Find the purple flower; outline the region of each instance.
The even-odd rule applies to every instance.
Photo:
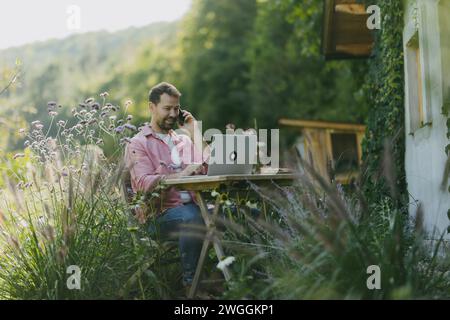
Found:
[[[131,139],[127,137],[120,139],[120,143],[125,143],[123,142],[127,143],[130,143],[131,141]]]
[[[128,124],[123,125],[126,126],[124,127],[130,130],[135,131],[137,130],[136,126],[126,123]]]
[[[115,128],[115,132],[118,133],[122,133],[124,130],[124,126],[119,126]]]

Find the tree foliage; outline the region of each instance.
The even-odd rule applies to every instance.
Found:
[[[194,2],[193,9],[185,21],[185,28],[181,38],[181,43],[183,54],[182,72],[183,88],[186,93],[186,103],[191,107],[193,112],[209,127],[223,128],[229,122],[244,125],[248,125],[251,113],[251,103],[248,89],[250,62],[245,57],[253,32],[253,26],[256,15],[256,0],[235,0],[223,1],[199,0]]]
[[[260,4],[250,53],[251,69],[251,79],[250,88],[253,104],[253,112],[260,120],[263,125],[272,127],[276,126],[276,121],[281,117],[290,117],[306,119],[357,122],[363,122],[367,111],[367,107],[357,81],[361,74],[365,73],[366,67],[365,61],[334,61],[326,62],[320,52],[321,27],[322,19],[322,4],[316,1],[299,1],[284,0],[280,1],[265,1]]]
[[[227,123],[233,123],[239,128],[253,127],[255,119],[259,128],[277,128],[279,117],[364,123],[368,107],[360,85],[367,69],[365,61],[325,61],[320,52],[322,5],[318,1],[280,0],[275,1],[239,0],[220,1],[210,0],[195,0],[191,10],[181,22],[150,25],[143,28],[133,28],[113,34],[103,32],[80,35],[61,40],[55,40],[0,52],[0,61],[8,61],[18,56],[24,61],[25,73],[23,88],[8,98],[8,107],[20,110],[28,122],[35,120],[47,121],[47,101],[56,101],[65,107],[59,111],[61,115],[68,114],[71,109],[86,98],[106,91],[111,93],[112,103],[123,107],[128,98],[134,102],[126,111],[132,114],[136,125],[149,121],[148,90],[157,83],[165,80],[174,83],[182,92],[182,105],[203,121],[203,128],[213,127],[223,129]],[[8,148],[14,149],[21,146],[17,141],[9,143]],[[281,139],[286,140],[290,136],[282,135]]]

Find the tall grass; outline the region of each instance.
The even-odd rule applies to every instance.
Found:
[[[179,297],[181,270],[179,263],[167,264],[168,260],[178,259],[177,250],[168,251],[158,240],[149,238],[145,231],[130,218],[130,208],[121,189],[123,147],[136,129],[125,109],[106,103],[107,93],[102,93],[101,104],[90,98],[72,110],[72,119],[58,119],[59,107],[52,101],[48,106],[51,124],[48,129],[37,120],[19,132],[26,135],[25,150],[14,155],[4,155],[1,168],[0,239],[0,299],[162,299]],[[223,240],[227,255],[237,258],[231,265],[233,276],[220,298],[299,299],[365,299],[450,298],[449,253],[443,241],[427,242],[421,219],[423,215],[419,207],[415,220],[411,220],[407,212],[407,202],[403,207],[392,204],[399,201],[395,190],[378,203],[367,203],[358,187],[349,192],[317,175],[306,163],[301,163],[304,174],[299,174],[292,187],[280,186],[275,183],[266,188],[251,184],[253,195],[234,200],[242,210],[218,220],[224,227],[216,235]],[[67,268],[73,264],[81,269],[81,289],[69,289]],[[369,290],[367,267],[377,265],[381,272],[381,289]],[[215,268],[215,257],[212,249],[206,263],[207,268]],[[249,213],[249,208],[258,205],[262,213],[257,219]],[[226,207],[231,204],[231,196],[222,195],[222,204]],[[111,150],[109,158],[104,155],[105,142]],[[56,128],[56,136],[50,136],[52,126]],[[389,183],[395,177],[386,177]]]
[[[107,94],[103,93],[101,104],[90,98],[72,110],[72,119],[57,120],[59,108],[51,101],[48,106],[51,123],[48,129],[39,121],[33,122],[29,129],[21,129],[20,133],[26,135],[25,151],[3,159],[2,199],[0,209],[0,299],[102,299],[165,298],[176,295],[177,268],[162,266],[161,258],[165,253],[159,243],[150,238],[137,226],[130,224],[129,206],[123,197],[120,180],[124,165],[120,160],[128,136],[137,130],[131,123],[132,117],[120,111],[120,107],[105,102]],[[67,281],[71,275],[66,269],[74,264],[81,269],[81,289],[69,289]],[[114,151],[110,159],[105,158],[102,148],[107,138]],[[50,137],[52,126],[57,128],[56,136]]]
[[[227,245],[227,252],[236,256],[238,261],[232,266],[235,275],[223,297],[229,298],[286,299],[421,299],[450,298],[450,262],[449,247],[444,245],[443,237],[430,243],[422,226],[423,214],[419,208],[415,219],[409,218],[406,202],[403,208],[393,210],[393,197],[386,197],[381,203],[367,204],[359,188],[350,192],[344,192],[342,186],[328,182],[318,175],[305,163],[300,164],[307,172],[298,176],[293,186],[284,187],[273,184],[268,188],[252,186],[257,195],[269,204],[276,219],[255,219],[249,216],[239,223],[223,221],[229,230],[221,237]],[[367,283],[373,272],[368,267],[374,265],[380,267],[381,289],[369,289]]]

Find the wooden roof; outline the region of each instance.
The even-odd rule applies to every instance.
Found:
[[[365,131],[366,127],[367,126],[359,124],[341,123],[336,122],[318,121],[301,120],[293,119],[281,118],[278,122],[281,126],[296,127],[300,128],[323,129],[329,129],[358,132]]]
[[[357,3],[357,0],[324,0],[324,9],[323,30],[322,47],[323,53],[327,59],[360,58],[364,58],[369,57],[372,51],[374,40],[372,32],[367,27],[367,20],[369,16],[366,12],[364,4]]]

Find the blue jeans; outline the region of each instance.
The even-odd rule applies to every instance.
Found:
[[[175,232],[179,234],[178,239],[180,253],[183,272],[183,284],[191,284],[193,280],[202,246],[203,242],[201,228],[205,225],[199,208],[195,203],[191,202],[177,207],[166,210],[164,214],[156,219],[155,223],[149,226],[149,231],[150,235],[158,235],[162,239],[174,239],[171,234]],[[254,217],[258,217],[260,213],[259,210],[251,209],[250,213]],[[237,208],[233,205],[230,209],[233,214],[237,213]],[[223,208],[219,211],[221,216],[225,215]]]
[[[203,242],[203,238],[199,236],[200,228],[205,225],[198,206],[193,202],[169,209],[161,216],[156,219],[156,223],[149,226],[150,235],[156,235],[159,233],[161,239],[178,239],[179,248],[181,257],[181,261],[183,272],[183,281],[184,285],[192,283],[197,265]],[[172,235],[174,232],[179,233],[177,238]],[[191,227],[201,227],[199,228],[193,228]]]

